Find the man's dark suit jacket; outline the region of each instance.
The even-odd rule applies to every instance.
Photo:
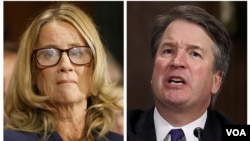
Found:
[[[156,141],[156,135],[154,122],[153,117],[154,112],[154,108],[150,109],[150,110],[145,112],[141,110],[133,110],[129,109],[127,115],[127,140],[130,141]],[[214,110],[208,110],[207,118],[202,136],[201,141],[222,141],[222,125],[230,125],[234,123]]]
[[[39,137],[41,137],[37,134],[28,133],[24,132],[16,131],[8,129],[6,130],[4,130],[4,141],[40,141]],[[123,141],[123,136],[119,134],[113,132],[109,132],[105,137],[96,141]],[[57,132],[56,132],[52,134],[47,141],[63,141],[63,140]]]

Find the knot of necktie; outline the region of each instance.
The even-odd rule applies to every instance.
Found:
[[[171,136],[171,141],[179,141],[185,136],[183,130],[181,129],[172,129],[169,133]]]

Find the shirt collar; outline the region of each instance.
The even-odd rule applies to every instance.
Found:
[[[200,127],[204,129],[205,124],[207,117],[207,111],[205,111],[203,115],[194,121],[184,126],[180,127],[174,127],[163,118],[159,113],[156,107],[155,106],[154,115],[154,120],[156,135],[157,141],[163,141],[166,137],[170,130],[174,128],[182,128],[183,131],[185,135],[187,141],[193,140],[197,140],[198,139],[194,136],[193,132],[195,128]]]

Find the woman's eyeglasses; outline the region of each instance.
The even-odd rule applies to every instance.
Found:
[[[66,52],[71,62],[72,63],[76,65],[82,65],[90,63],[93,57],[91,49],[87,46],[76,46],[78,47],[73,47],[65,50],[56,48],[41,48],[33,50],[33,55],[35,55],[36,60],[39,65],[49,67],[54,66],[58,64],[61,58],[63,52]]]

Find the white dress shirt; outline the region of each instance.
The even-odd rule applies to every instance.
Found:
[[[169,136],[168,135],[169,131],[172,129],[177,129],[181,128],[183,131],[184,132],[186,141],[198,141],[198,138],[195,137],[193,133],[193,132],[195,128],[200,127],[203,129],[204,129],[205,124],[207,117],[207,111],[200,117],[194,121],[184,126],[180,127],[175,127],[173,126],[164,119],[163,118],[159,113],[157,110],[157,108],[155,108],[154,113],[154,120],[156,135],[157,141],[171,141]]]

